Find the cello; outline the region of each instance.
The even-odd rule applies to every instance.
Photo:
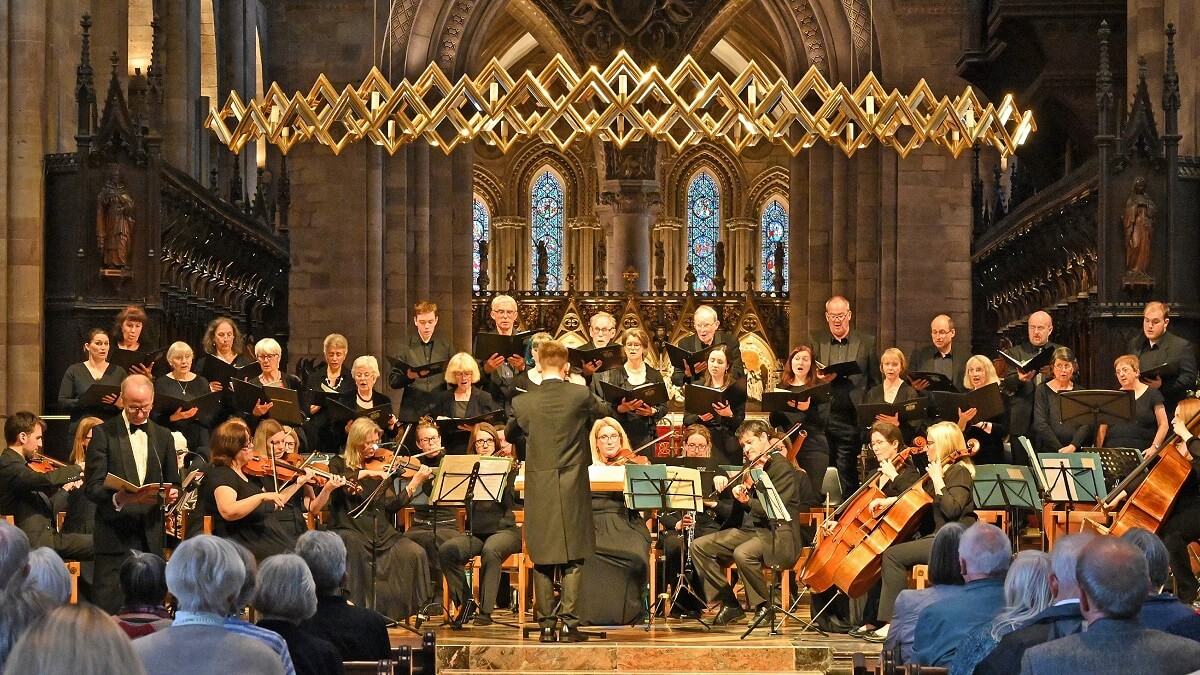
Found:
[[[874,480],[865,484],[848,503],[858,510],[847,508],[833,534],[827,538],[832,551],[825,554],[825,559],[820,567],[810,567],[803,579],[805,584],[818,592],[835,585],[850,597],[858,597],[865,593],[880,579],[882,554],[892,545],[906,540],[919,525],[924,512],[932,505],[934,498],[923,489],[929,477],[928,473],[901,494],[880,515],[872,515],[869,510],[870,500],[884,496],[875,486]],[[972,438],[964,450],[954,452],[938,461],[943,468],[978,452],[979,443]],[[860,492],[870,496],[858,500]]]
[[[1101,512],[1108,513],[1110,507],[1146,469],[1158,457],[1159,461],[1146,473],[1145,478],[1133,491],[1107,527],[1090,520],[1084,521],[1103,534],[1118,536],[1132,528],[1139,527],[1157,533],[1173,506],[1184,483],[1191,474],[1193,467],[1186,449],[1180,446],[1180,436],[1174,432],[1165,442],[1107,494],[1097,507]],[[1188,429],[1194,431],[1200,424],[1200,413],[1196,413],[1184,423]]]

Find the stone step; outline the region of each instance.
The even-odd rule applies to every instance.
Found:
[[[543,673],[574,674],[615,673],[645,675],[656,673],[719,673],[742,672],[769,673],[827,673],[833,664],[834,652],[828,645],[795,644],[785,638],[766,642],[715,641],[698,644],[595,642],[584,644],[557,645],[532,642],[505,642],[437,645],[438,672],[443,674],[466,673]]]

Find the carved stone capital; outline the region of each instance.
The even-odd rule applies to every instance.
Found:
[[[730,218],[725,221],[725,228],[731,233],[739,232],[743,231],[752,232],[758,227],[758,223],[754,219],[741,217]]]
[[[615,213],[626,214],[647,212],[650,208],[662,203],[661,194],[658,182],[651,180],[604,180],[600,199],[601,203],[613,207]]]
[[[656,233],[668,233],[682,230],[684,226],[684,222],[681,218],[672,216],[659,216],[653,223],[652,231]]]
[[[573,230],[598,230],[602,229],[598,218],[594,216],[581,216],[577,217],[568,218],[565,223],[567,228]]]
[[[491,219],[490,225],[493,230],[509,230],[513,229],[520,230],[528,226],[526,219],[516,216],[498,216]]]

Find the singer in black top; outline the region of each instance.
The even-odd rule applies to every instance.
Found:
[[[169,501],[177,498],[179,480],[177,460],[171,435],[167,430],[149,420],[154,394],[153,384],[147,377],[135,375],[127,378],[122,384],[123,413],[94,428],[93,438],[88,447],[84,478],[85,495],[96,505],[94,536],[95,564],[95,594],[98,604],[107,611],[115,614],[120,608],[122,595],[118,577],[121,564],[134,549],[159,554],[163,549],[163,506],[157,492],[138,494],[117,491],[105,486],[105,477],[110,474],[136,485],[167,483],[172,485],[167,497]]]
[[[795,563],[803,546],[797,517],[805,504],[817,501],[805,476],[799,475],[777,446],[771,450],[771,428],[762,420],[749,420],[737,429],[737,434],[748,465],[763,470],[769,477],[791,519],[787,522],[771,523],[760,496],[752,494],[752,488],[745,483],[730,485],[721,475],[714,478],[714,488],[724,491],[727,486],[740,508],[731,515],[732,523],[739,523],[739,527],[720,531],[695,540],[691,548],[696,570],[703,576],[707,598],[721,600],[721,608],[714,619],[716,625],[727,625],[745,616],[724,573],[724,567],[729,561],[736,562],[749,605],[756,610],[756,620],[770,619],[769,586],[762,569],[767,566],[788,571]],[[751,480],[751,473],[747,471],[746,479]]]
[[[343,538],[347,549],[346,584],[350,599],[355,605],[375,610],[393,619],[402,620],[416,613],[429,598],[430,566],[424,550],[416,543],[404,538],[394,525],[397,512],[407,504],[423,482],[433,476],[429,467],[422,467],[399,495],[392,490],[392,476],[384,469],[364,468],[364,452],[379,442],[382,434],[378,426],[368,418],[358,418],[351,423],[344,454],[330,461],[330,471],[357,481],[362,490],[359,494],[337,489],[331,496],[329,529]],[[360,515],[353,515],[366,499],[372,499],[370,506]]]
[[[500,407],[491,394],[474,384],[480,381],[481,375],[477,364],[470,354],[460,352],[452,357],[447,365],[444,380],[452,388],[441,391],[434,400],[434,404],[425,413],[431,417],[459,419],[473,417],[495,411]],[[448,434],[443,440],[448,454],[466,454],[469,431],[460,429]]]
[[[631,328],[624,332],[619,341],[623,345],[626,361],[621,367],[601,373],[593,378],[593,389],[600,397],[600,379],[618,387],[627,388],[665,381],[660,372],[646,363],[645,358],[646,351],[652,344],[648,335],[642,328]],[[667,406],[665,402],[656,406],[650,406],[640,400],[624,400],[616,405],[608,403],[610,414],[618,420],[635,449],[652,440],[657,436],[656,422],[667,414]]]
[[[193,350],[184,342],[175,342],[168,348],[165,358],[172,371],[154,380],[156,394],[161,394],[188,401],[210,393],[209,381],[193,371]],[[165,410],[155,415],[155,421],[172,431],[178,431],[185,437],[188,449],[208,461],[210,455],[208,450],[210,429],[197,419],[198,409],[185,407],[172,410]]]
[[[348,352],[348,342],[342,334],[333,333],[326,336],[323,343],[324,361],[308,373],[305,387],[300,396],[300,408],[310,418],[304,423],[305,436],[313,442],[312,450],[322,452],[337,452],[343,446],[345,438],[344,429],[338,430],[331,427],[327,402],[327,397],[333,397],[341,401],[351,397],[356,388],[355,383],[345,364]]]
[[[369,354],[356,358],[351,369],[353,381],[353,390],[340,396],[339,403],[357,414],[373,408],[385,407],[386,411],[377,421],[386,439],[395,438],[400,426],[392,410],[392,403],[390,397],[373,389],[380,375],[377,359]],[[329,426],[331,438],[338,439],[344,446],[348,422],[336,422],[331,416]]]
[[[908,383],[903,380],[901,376],[907,369],[908,363],[902,351],[896,348],[889,348],[882,353],[879,360],[880,371],[883,377],[881,382],[867,391],[862,400],[863,404],[879,404],[884,403],[897,405],[919,398],[920,394]],[[906,443],[910,443],[923,432],[925,425],[923,420],[901,421],[898,415],[882,415],[877,415],[876,420],[888,422],[903,430]]]
[[[769,419],[772,426],[778,431],[786,431],[796,424],[800,424],[805,436],[800,448],[795,457],[795,461],[806,473],[813,494],[821,495],[825,475],[829,465],[829,447],[826,435],[828,420],[828,405],[811,399],[799,403],[793,412],[772,412]],[[784,365],[780,386],[783,390],[798,391],[821,384],[813,362],[813,349],[805,344],[793,349]],[[794,443],[798,436],[793,436],[786,442]]]
[[[426,300],[414,304],[413,311],[416,334],[410,335],[396,358],[411,366],[418,367],[449,360],[454,350],[448,339],[436,332],[438,320],[437,305]],[[422,377],[416,372],[410,369],[403,371],[394,366],[389,372],[388,383],[392,388],[403,390],[400,406],[399,417],[403,422],[414,422],[432,405],[436,397],[444,387],[444,378],[441,372]]]
[[[985,420],[977,419],[973,408],[960,412],[958,423],[968,441],[973,439],[979,442],[980,448],[973,459],[976,464],[998,464],[1004,462],[1004,451],[1003,444],[1008,432],[1011,413],[1008,396],[1002,390],[1001,395],[1004,405],[1003,412]],[[968,359],[962,385],[965,390],[972,391],[1001,381],[991,360],[981,355],[974,355]],[[1016,441],[1012,449],[1015,464],[1027,464],[1027,457],[1025,462],[1016,462],[1016,456],[1025,454]]]
[[[702,376],[703,386],[720,389],[728,394],[728,401],[724,403],[714,403],[712,412],[702,414],[688,413],[684,415],[683,424],[687,426],[699,423],[707,427],[712,435],[714,454],[720,463],[733,465],[741,463],[741,453],[735,433],[745,418],[746,393],[742,386],[731,374],[728,347],[719,345],[710,351],[706,368]]]
[[[1059,347],[1054,351],[1053,364],[1054,378],[1038,386],[1035,397],[1033,429],[1036,435],[1035,449],[1041,453],[1073,452],[1085,447],[1095,437],[1095,430],[1091,422],[1075,420],[1063,423],[1059,398],[1060,393],[1075,389],[1073,378],[1077,370],[1077,363],[1073,352],[1069,348]]]
[[[59,405],[71,415],[71,432],[73,433],[80,419],[87,416],[94,416],[106,419],[119,412],[115,405],[117,395],[111,395],[104,398],[101,403],[89,406],[80,406],[80,400],[89,387],[96,384],[119,386],[127,374],[123,368],[108,361],[110,346],[109,336],[102,328],[92,328],[83,347],[86,360],[69,366],[63,376],[58,396]]]
[[[521,551],[521,536],[516,524],[513,508],[516,502],[515,489],[516,468],[515,463],[509,473],[500,501],[475,501],[472,509],[468,509],[470,535],[462,534],[449,539],[438,547],[442,571],[450,591],[451,600],[461,608],[455,620],[459,626],[466,617],[462,610],[471,590],[468,586],[464,567],[474,556],[480,556],[479,611],[474,618],[474,625],[484,626],[492,624],[491,616],[500,587],[502,566],[507,557]],[[490,423],[477,424],[471,436],[470,447],[476,454],[483,456],[496,456],[500,449],[499,433]],[[476,487],[477,497],[481,488]]]
[[[1127,354],[1117,358],[1114,363],[1115,373],[1121,389],[1134,392],[1135,400],[1135,414],[1133,419],[1108,424],[1103,446],[1113,448],[1132,448],[1144,451],[1153,451],[1158,449],[1166,439],[1169,427],[1165,404],[1161,393],[1140,380],[1140,365],[1138,357]]]
[[[726,347],[725,351],[728,364],[728,371],[734,380],[742,378],[745,374],[740,352],[740,346],[736,338],[719,329],[720,323],[716,310],[709,305],[701,305],[695,311],[693,317],[693,326],[695,333],[680,340],[678,346],[686,351],[695,352],[720,344]],[[687,372],[677,369],[672,374],[672,380],[676,387],[681,387],[688,383],[700,383],[703,378],[704,372]]]
[[[1187,392],[1197,386],[1197,364],[1194,346],[1185,339],[1167,330],[1170,321],[1169,308],[1165,303],[1153,301],[1146,304],[1143,314],[1143,334],[1130,340],[1126,352],[1139,357],[1143,369],[1149,369],[1172,363],[1176,364],[1175,373],[1167,377],[1148,379],[1147,383],[1162,394],[1167,415],[1171,415],[1179,401],[1187,397]]]

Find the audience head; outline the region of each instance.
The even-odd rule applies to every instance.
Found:
[[[1099,618],[1130,619],[1137,617],[1144,602],[1150,591],[1150,581],[1147,563],[1142,551],[1128,541],[1113,537],[1097,537],[1086,545],[1081,552],[1076,572],[1081,591],[1080,608],[1085,619],[1090,623]]]
[[[223,617],[229,614],[246,578],[246,569],[235,546],[228,541],[211,535],[199,535],[182,541],[166,564],[166,580],[168,588],[178,601],[178,608],[182,611],[215,614]]]
[[[444,376],[447,383],[452,386],[458,385],[460,376],[470,383],[477,383],[481,378],[478,364],[470,354],[463,352],[458,352],[448,361]]]
[[[29,572],[24,584],[27,589],[42,592],[56,605],[69,603],[71,595],[71,577],[62,558],[52,549],[45,547],[40,547],[30,552],[29,559]]]
[[[949,522],[939,529],[934,537],[929,562],[929,573],[930,583],[934,585],[964,585],[961,566],[959,562],[959,548],[961,539],[966,527],[959,522]]]
[[[205,351],[211,354],[216,354],[220,352],[231,352],[236,355],[242,353],[245,348],[245,339],[235,321],[227,317],[218,317],[209,323],[202,341],[202,346]]]
[[[53,609],[36,621],[17,642],[8,658],[4,672],[25,675],[58,675],[62,673],[85,673],[89,675],[143,675],[145,671],[127,635],[103,610],[87,604],[75,605],[68,604]]]
[[[86,452],[92,437],[94,427],[104,422],[99,418],[89,416],[81,419],[76,430],[73,442],[72,451],[70,459],[71,463],[79,463],[85,461],[86,457]]]
[[[312,575],[304,560],[300,556],[291,554],[269,556],[263,563],[259,571],[257,588],[253,597],[253,605],[264,618],[279,618],[297,623],[313,616],[317,609],[316,586]]]
[[[346,576],[346,548],[342,538],[333,532],[313,530],[301,534],[296,545],[296,552],[308,566],[319,595],[334,595],[340,588]]]
[[[29,571],[30,544],[27,535],[20,529],[6,520],[0,518],[0,593],[9,592],[22,586],[25,578]]]
[[[959,555],[963,576],[966,581],[996,576],[1003,576],[1008,569],[1012,559],[1009,539],[1001,529],[988,523],[976,522],[965,531],[959,544]]]
[[[1168,553],[1163,543],[1157,535],[1144,528],[1136,527],[1128,530],[1121,535],[1121,539],[1132,544],[1141,550],[1146,560],[1151,589],[1151,593],[1160,592],[1168,584],[1170,574]]]
[[[122,563],[119,573],[120,584],[124,595],[124,607],[157,607],[162,605],[168,590],[165,577],[166,562],[158,555],[134,550],[131,555]]]
[[[234,541],[230,541],[231,545],[235,548],[245,570],[245,576],[237,597],[232,608],[233,613],[238,613],[244,607],[250,604],[254,599],[257,582],[258,565],[254,555],[243,545]]]
[[[1005,634],[1025,624],[1051,604],[1052,596],[1049,580],[1051,568],[1051,556],[1041,551],[1028,550],[1018,553],[1011,565],[1005,578],[1004,589],[1005,607],[992,623],[992,637],[997,640]]]
[[[1080,590],[1076,572],[1079,558],[1082,551],[1087,544],[1097,537],[1094,533],[1084,531],[1056,538],[1051,555],[1051,562],[1052,568],[1050,581],[1054,597],[1056,601],[1079,598]]]
[[[0,667],[4,666],[6,658],[26,630],[40,617],[54,608],[55,604],[43,593],[24,589],[17,583],[16,587],[0,597]],[[13,669],[5,669],[4,673],[23,673],[24,671]],[[68,669],[60,672],[72,672]]]

